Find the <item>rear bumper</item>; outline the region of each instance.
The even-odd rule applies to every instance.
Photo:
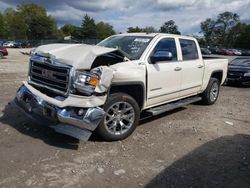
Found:
[[[28,116],[33,119],[37,120],[44,125],[44,124],[52,128],[57,132],[69,135],[85,141],[88,140],[92,133],[97,127],[103,118],[105,113],[103,109],[99,107],[82,108],[76,107],[65,107],[61,108],[50,103],[46,101],[38,96],[34,95],[24,84],[17,92],[15,100],[15,104]],[[81,114],[77,113],[81,108]]]

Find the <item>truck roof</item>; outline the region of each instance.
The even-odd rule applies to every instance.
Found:
[[[158,36],[159,37],[163,36],[174,37],[180,37],[180,36],[184,38],[187,38],[194,39],[194,37],[188,36],[179,35],[175,34],[163,33],[125,33],[121,34],[114,35],[116,36],[133,36],[148,37],[154,37]]]

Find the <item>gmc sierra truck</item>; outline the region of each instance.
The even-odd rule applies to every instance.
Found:
[[[28,78],[19,89],[16,94],[15,103],[26,114],[39,122],[52,128],[57,132],[69,135],[82,140],[87,140],[95,130],[104,140],[112,141],[124,139],[134,131],[140,119],[141,113],[153,116],[198,101],[208,105],[215,103],[219,94],[220,85],[224,82],[227,75],[228,59],[203,59],[199,45],[196,38],[169,34],[158,34],[134,33],[116,35],[109,37],[96,45],[74,44],[53,44],[40,46],[34,52],[30,59]]]

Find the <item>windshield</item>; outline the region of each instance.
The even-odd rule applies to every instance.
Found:
[[[230,65],[239,66],[243,66],[250,67],[250,57],[249,59],[245,58],[247,59],[236,59],[231,62]]]
[[[146,48],[152,39],[152,37],[133,36],[113,36],[99,43],[98,46],[101,46],[111,48],[116,48],[126,53],[124,54],[127,55],[129,59],[134,60],[135,60],[139,59]]]

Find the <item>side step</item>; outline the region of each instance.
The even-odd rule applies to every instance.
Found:
[[[145,111],[149,113],[153,116],[155,116],[165,112],[170,111],[177,108],[190,104],[196,102],[200,101],[202,98],[198,96],[193,96],[195,97],[191,97],[184,99],[183,99],[170,103],[156,107],[148,109],[148,110]]]

